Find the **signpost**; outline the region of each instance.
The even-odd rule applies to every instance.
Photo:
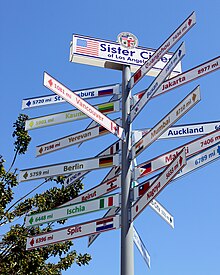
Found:
[[[176,51],[172,57],[160,73],[154,80],[146,90],[141,98],[131,109],[131,121],[133,121],[138,114],[139,114],[142,109],[152,97],[160,86],[161,86],[163,82],[170,74],[178,62],[184,57],[185,53],[185,45],[183,42],[178,49]]]
[[[89,235],[89,246],[95,240],[100,233],[121,227],[121,275],[134,275],[134,258],[133,243],[135,243],[146,262],[150,268],[150,256],[133,225],[133,221],[148,205],[155,211],[174,229],[174,217],[155,199],[162,190],[173,180],[181,177],[220,158],[220,121],[175,126],[170,127],[200,100],[200,90],[198,86],[151,129],[132,131],[132,122],[151,98],[219,69],[220,60],[219,56],[192,69],[182,73],[180,62],[185,54],[185,43],[181,44],[174,54],[167,53],[196,23],[195,13],[193,12],[170,36],[155,52],[151,50],[137,46],[138,42],[134,34],[123,32],[118,37],[118,42],[107,41],[74,34],[70,50],[70,61],[109,68],[123,70],[122,77],[121,94],[119,84],[72,91],[45,72],[44,77],[44,85],[57,95],[53,95],[24,99],[21,108],[26,109],[53,104],[66,101],[78,109],[26,120],[25,130],[29,130],[90,117],[93,121],[86,130],[57,139],[37,146],[37,156],[41,156],[51,152],[95,138],[109,132],[117,136],[118,140],[93,158],[62,163],[21,170],[19,176],[19,181],[26,181],[64,175],[68,175],[64,183],[65,187],[86,175],[91,170],[108,167],[113,167],[100,184],[95,186],[57,208],[40,213],[36,213],[26,216],[25,226],[35,226],[105,209],[109,209],[103,218],[79,224],[69,226],[27,238],[27,250],[28,250]],[[166,138],[199,135],[208,134],[155,158],[138,165],[135,158],[152,143],[161,138]],[[146,74],[157,76],[148,88],[132,97],[131,90]],[[110,102],[93,106],[87,103],[83,98],[92,98],[113,95]],[[164,171],[139,185],[135,186],[138,179],[165,167]],[[120,103],[122,103],[122,120],[111,120],[105,114],[120,111]],[[121,194],[116,194],[104,196],[118,188],[121,188]]]
[[[120,226],[120,221],[119,216],[113,216],[111,217],[99,219],[84,223],[73,225],[59,229],[48,232],[41,234],[29,237],[27,239],[26,249],[29,250],[36,248],[43,247],[48,245],[70,240],[92,234],[96,234],[101,232],[110,231],[108,230],[118,229]]]
[[[133,145],[132,149],[132,153],[134,157],[136,157],[142,152],[154,141],[173,124],[179,119],[187,112],[197,103],[200,101],[200,90],[199,86],[195,89],[181,101],[178,105],[155,126],[145,135],[136,143]]]
[[[76,216],[89,213],[96,211],[103,210],[112,207],[119,207],[119,194],[115,194],[113,195],[108,196],[97,198],[99,199],[94,199],[80,203],[72,204],[51,210],[26,216],[25,225],[26,226],[35,226],[50,222],[53,222],[58,220],[67,219]]]
[[[104,127],[109,131],[117,136],[118,138],[123,139],[122,137],[123,129],[113,121],[106,116],[104,115],[77,95],[70,90],[62,84],[53,78],[48,74],[45,71],[44,76],[44,85],[51,90],[61,97],[66,101],[77,108],[85,114],[91,118]]]
[[[76,94],[80,97],[84,99],[89,99],[98,97],[109,96],[117,94],[118,95],[120,91],[120,85],[118,84],[114,84],[112,85],[97,87],[73,91]],[[22,109],[28,109],[38,107],[45,106],[53,104],[65,103],[66,101],[61,97],[53,94],[53,95],[42,96],[31,98],[23,99],[22,102]]]

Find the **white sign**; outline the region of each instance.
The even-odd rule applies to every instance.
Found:
[[[131,72],[135,72],[141,66],[155,53],[155,50],[145,48],[141,47],[137,47],[133,49],[126,49],[116,42],[110,41],[102,40],[95,38],[74,34],[71,42],[70,53],[70,61],[73,62],[95,66],[120,70],[122,71],[123,65],[130,65]],[[158,60],[152,68],[147,74],[151,76],[156,76],[166,64],[173,55],[170,53],[164,53]],[[179,74],[181,71],[181,64],[179,63],[175,68],[172,74],[172,76]]]
[[[136,170],[135,171],[135,177],[138,179],[156,171],[168,165],[184,147],[186,151],[186,157],[188,158],[194,155],[199,153],[199,152],[217,144],[220,140],[220,129],[206,135],[196,139],[172,150],[160,156],[143,163],[138,165]]]
[[[133,156],[137,156],[142,152],[170,127],[173,124],[185,114],[196,104],[200,101],[200,90],[199,86],[195,89],[189,94],[167,115],[155,126],[145,135],[142,138],[142,139],[132,146],[132,152]]]
[[[63,123],[70,122],[83,119],[87,119],[89,117],[80,111],[75,109],[75,110],[66,111],[39,117],[33,118],[26,120],[25,125],[25,130],[30,130],[44,127],[51,126]],[[109,114],[111,113],[120,111],[120,101],[118,100],[119,101],[114,101],[96,105],[95,108],[97,108],[97,112],[100,112],[104,114]]]
[[[96,211],[103,210],[112,207],[119,207],[119,194],[115,194],[113,195],[107,196],[96,199],[93,199],[85,202],[77,203],[58,208],[43,212],[30,215],[26,216],[25,222],[25,226],[35,226],[50,222],[53,222],[58,220],[67,219],[76,216],[89,213]]]
[[[40,247],[43,247],[52,244],[66,241],[81,237],[92,234],[97,234],[101,232],[110,231],[108,230],[118,229],[120,226],[120,221],[119,216],[113,216],[111,217],[99,219],[84,223],[75,225],[73,225],[55,230],[38,235],[29,237],[27,238],[26,249],[29,250]]]
[[[156,212],[173,228],[174,228],[174,218],[160,203],[154,199],[150,202],[149,206]]]
[[[98,198],[117,189],[121,187],[121,175],[118,175],[106,181],[103,181],[99,184],[92,188],[87,191],[83,192],[83,193],[62,205],[61,207],[68,205],[77,203],[82,202],[88,201],[89,200]]]
[[[148,190],[144,193],[142,197],[135,202],[131,209],[131,220],[134,220],[144,209],[164,188],[173,178],[186,164],[185,149],[185,147],[170,164],[170,165],[166,167],[166,168],[152,184]]]
[[[48,74],[45,71],[44,76],[44,85],[51,90],[60,96],[72,105],[74,106],[88,116],[104,127],[119,138],[122,139],[122,137],[123,129],[113,121],[106,116],[104,115],[77,95],[70,90],[62,84],[53,78]]]
[[[119,84],[115,84],[111,85],[86,89],[72,91],[80,97],[84,99],[88,99],[105,96],[110,96],[114,94],[119,94],[120,90],[120,85]],[[22,109],[29,109],[31,108],[45,106],[53,104],[63,103],[67,102],[61,97],[53,94],[53,95],[42,96],[31,98],[23,99],[22,102]]]
[[[102,126],[96,126],[80,132],[79,132],[48,142],[37,146],[36,149],[36,157],[41,156],[61,149],[87,141],[97,137],[99,137],[106,134],[109,134],[109,131],[107,130]],[[115,123],[120,123],[120,119],[117,119],[113,121],[117,122]]]
[[[172,182],[184,176],[189,173],[196,171],[196,169],[204,167],[204,166],[209,164],[214,161],[219,159],[220,155],[220,142],[216,145],[211,147],[211,148],[204,150],[198,154],[187,158],[187,165],[181,170],[179,172],[173,179]],[[136,200],[144,195],[144,194],[149,188],[153,183],[155,180],[159,175],[157,175],[145,181],[141,184],[138,186],[134,188],[134,200]]]
[[[207,122],[192,124],[188,124],[173,126],[171,127],[162,134],[158,139],[177,138],[182,137],[186,137],[198,135],[202,135],[207,134],[217,129],[220,129],[220,121],[210,121],[212,122]],[[145,129],[143,130],[136,130],[132,131],[133,133],[134,143],[137,143],[142,137],[148,133],[151,129]]]
[[[163,82],[170,74],[173,69],[180,60],[184,57],[185,53],[185,45],[183,42],[180,46],[166,65],[160,73],[154,80],[146,90],[145,92],[139,101],[131,108],[131,112],[130,117],[131,115],[131,121],[133,121],[135,117],[139,114],[142,109],[152,97],[160,86],[161,86]]]
[[[83,171],[96,169],[109,167],[117,165],[119,165],[119,155],[111,155],[107,156],[94,158],[91,158],[69,162],[62,163],[45,166],[34,168],[22,170],[20,170],[19,177],[19,182],[26,181],[34,180],[37,179],[51,177],[61,175],[63,175],[75,172],[75,173]]]
[[[157,50],[154,54],[154,55],[149,58],[134,74],[131,78],[129,82],[130,89],[131,88],[133,88],[135,84],[136,84],[144,77],[160,58],[174,46],[180,38],[182,38],[185,34],[187,32],[195,25],[196,21],[195,13],[193,12],[171,35]]]
[[[133,228],[133,240],[141,255],[148,266],[150,269],[150,257],[149,253],[146,248],[144,244],[139,235],[134,227]]]
[[[203,76],[207,75],[207,74],[217,70],[220,68],[220,57],[217,57],[191,69],[187,71],[169,79],[164,81],[163,83],[155,93],[152,97],[153,98],[164,93],[169,91],[196,79]],[[141,98],[145,92],[145,90],[138,93],[133,96],[133,105],[135,105]]]
[[[121,149],[121,142],[122,141],[118,140],[95,156],[95,157],[99,157],[109,155],[118,153]],[[73,173],[64,180],[64,185],[65,187],[71,184],[77,180],[78,179],[80,179],[88,173],[90,173],[87,171],[85,172],[81,172]],[[112,178],[117,175],[120,172],[121,168],[120,166],[114,166],[116,167],[112,167],[112,168],[108,174],[105,179],[105,181]]]

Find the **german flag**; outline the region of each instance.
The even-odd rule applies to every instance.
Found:
[[[108,167],[113,166],[113,156],[108,156],[110,157],[104,157],[99,159],[99,167]]]
[[[106,134],[104,133],[109,132],[105,127],[101,126],[99,126],[99,135]]]

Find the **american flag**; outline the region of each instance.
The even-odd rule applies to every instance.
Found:
[[[92,55],[93,56],[98,56],[99,54],[99,43],[96,41],[89,40],[77,38],[76,45],[76,53]]]

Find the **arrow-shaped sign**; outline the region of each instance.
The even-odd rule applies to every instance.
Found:
[[[62,84],[45,72],[44,75],[44,85],[57,94],[72,105],[91,118],[104,127],[109,131],[118,137],[118,138],[123,139],[122,137],[123,129],[117,124],[106,116],[104,115],[77,95],[70,90]]]
[[[107,196],[101,197],[97,199],[93,199],[88,201],[77,203],[72,204],[54,209],[47,211],[30,215],[27,216],[25,222],[25,226],[35,226],[50,222],[53,222],[59,220],[66,219],[80,215],[86,214],[89,213],[96,211],[102,210],[113,207],[119,207],[119,194],[115,194]]]
[[[188,158],[199,153],[200,152],[217,144],[220,140],[220,129],[212,132],[208,134],[196,139],[165,153],[146,162],[139,164],[135,170],[135,178],[138,179],[156,171],[163,168],[169,164],[184,147],[186,148],[186,157]]]
[[[92,234],[98,234],[98,233],[107,231],[120,228],[120,217],[118,216],[111,216],[113,217],[104,218],[91,221],[84,223],[69,226],[48,232],[41,234],[33,236],[31,236],[27,238],[26,249],[29,250],[40,247],[43,247],[48,245],[51,244],[62,242],[85,236]]]
[[[180,86],[188,83],[198,78],[206,75],[219,69],[220,67],[220,58],[219,56],[215,58],[184,72],[176,76],[164,81],[163,83],[155,93],[152,97],[153,98],[157,96],[172,90]],[[138,93],[133,96],[133,105],[135,105],[141,98],[145,92],[145,90]]]
[[[197,103],[200,101],[200,89],[198,85],[190,94],[189,94],[167,115],[158,123],[145,135],[136,143],[132,146],[132,153],[134,157],[136,157],[142,152],[160,136],[172,125],[191,109]]]
[[[186,164],[185,149],[185,147],[170,164],[170,165],[166,167],[166,168],[152,184],[148,190],[144,193],[142,197],[135,202],[131,209],[131,219],[134,220],[150,203],[164,188],[177,174]]]
[[[143,78],[162,56],[172,48],[177,42],[181,38],[195,25],[196,21],[195,13],[193,12],[170,36],[157,50],[134,74],[131,78],[129,82],[129,87],[132,88]]]
[[[78,173],[76,172],[86,171],[114,166],[118,166],[119,164],[119,155],[109,155],[107,156],[100,157],[94,158],[89,158],[87,159],[68,162],[56,164],[45,166],[33,168],[30,169],[20,170],[19,177],[19,182],[33,180],[43,178],[51,177],[55,176],[68,174],[72,172]]]
[[[162,84],[164,80],[168,77],[171,72],[181,59],[184,57],[185,53],[185,45],[183,42],[178,49],[176,51],[172,57],[160,73],[145,91],[141,99],[131,108],[131,112],[130,117],[131,115],[131,121],[135,120],[134,119],[140,112],[147,103],[152,97]]]

